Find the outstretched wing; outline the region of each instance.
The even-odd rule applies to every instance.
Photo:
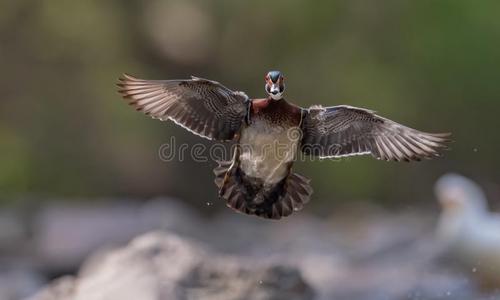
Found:
[[[165,120],[169,119],[192,132],[206,138],[216,140],[231,140],[239,129],[247,114],[249,97],[241,92],[235,92],[214,81],[193,77],[189,80],[143,80],[125,74],[118,81],[119,91],[129,104],[148,115],[156,119]]]
[[[313,106],[308,109],[304,109],[304,117],[302,125],[303,136],[302,141],[302,151],[307,154],[318,156],[324,158],[370,154],[378,159],[400,161],[417,160],[439,156],[439,150],[445,148],[444,143],[448,141],[449,133],[441,134],[426,133],[402,125],[388,119],[376,115],[373,111],[349,106],[342,105],[330,107]]]

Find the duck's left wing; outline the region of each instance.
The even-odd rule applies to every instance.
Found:
[[[249,97],[242,92],[233,91],[219,83],[215,81],[194,77],[182,80],[149,80],[139,79],[126,74],[118,80],[119,92],[127,99],[129,104],[148,115],[154,118],[162,120],[171,120],[192,132],[203,137],[214,140],[231,140],[238,131],[247,115],[249,104]]]
[[[400,161],[419,160],[423,158],[431,158],[439,155],[439,150],[445,147],[449,134],[426,133],[405,126],[377,115],[373,111],[344,105],[328,107],[313,106],[308,109],[303,109],[303,121],[301,126],[303,134],[301,142],[302,151],[307,154],[318,156],[322,158],[330,158],[357,155],[370,154],[378,159]]]

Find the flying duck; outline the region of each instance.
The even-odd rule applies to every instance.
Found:
[[[231,208],[239,212],[264,218],[279,219],[301,209],[310,200],[312,192],[309,179],[292,171],[293,162],[299,154],[323,158],[334,158],[368,154],[378,159],[390,161],[414,161],[438,156],[448,140],[449,133],[426,133],[405,126],[377,115],[371,110],[344,105],[325,107],[316,105],[308,108],[302,108],[286,101],[283,97],[285,89],[284,77],[280,71],[269,71],[265,77],[265,87],[268,97],[260,99],[252,99],[240,91],[234,91],[215,81],[196,77],[180,80],[144,80],[125,74],[118,80],[119,93],[137,110],[159,120],[169,120],[202,137],[216,141],[236,141],[233,160],[219,162],[219,166],[214,169],[219,195]]]

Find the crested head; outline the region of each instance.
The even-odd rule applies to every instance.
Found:
[[[269,71],[265,77],[266,85],[265,84],[265,89],[268,94],[271,98],[275,100],[279,100],[283,98],[283,94],[285,89],[284,81],[284,77],[280,71]]]

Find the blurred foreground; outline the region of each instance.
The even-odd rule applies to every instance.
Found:
[[[499,285],[486,287],[481,276],[488,267],[480,262],[470,267],[455,256],[456,245],[468,238],[474,238],[475,234],[453,235],[454,245],[434,231],[443,226],[443,219],[451,218],[447,207],[438,224],[438,215],[430,215],[424,211],[388,212],[376,207],[346,208],[322,219],[303,212],[278,222],[263,220],[238,214],[228,210],[209,219],[200,215],[175,199],[163,198],[142,203],[121,201],[114,202],[104,201],[101,207],[55,205],[40,211],[29,225],[30,236],[20,231],[6,231],[5,228],[24,228],[11,224],[3,227],[3,252],[11,266],[2,269],[0,276],[6,279],[0,287],[0,299],[18,299],[31,294],[49,279],[80,270],[75,275],[61,277],[30,300],[95,299],[367,299],[500,299]],[[437,191],[441,201],[478,200],[466,198],[482,194],[465,192],[477,187],[472,183],[457,185],[452,181],[441,180]],[[489,245],[491,253],[500,253],[500,244],[491,244],[498,237],[482,239]],[[456,220],[470,220],[463,215],[459,214]],[[470,251],[464,255],[470,259],[476,254]],[[128,239],[146,232],[127,244]],[[484,212],[480,219],[491,218]],[[7,225],[10,221],[5,218],[1,221]],[[463,211],[470,211],[466,205]]]

